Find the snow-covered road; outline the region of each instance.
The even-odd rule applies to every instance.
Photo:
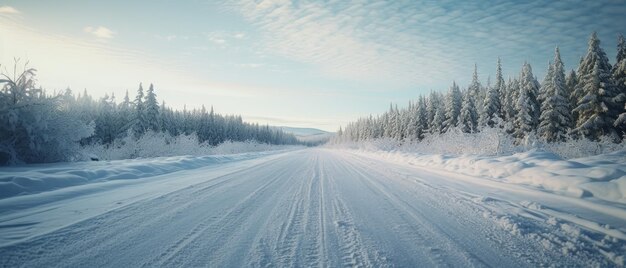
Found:
[[[0,201],[0,267],[160,267],[242,267],[246,266],[329,267],[349,266],[380,267],[391,266],[408,267],[455,266],[536,267],[552,264],[567,267],[610,266],[622,264],[626,248],[626,210],[619,206],[558,195],[534,189],[419,167],[405,166],[340,150],[322,149],[304,149],[214,166],[178,171],[131,183],[114,182],[106,187],[88,185],[70,187],[63,190],[9,198]],[[34,202],[42,196],[51,202]],[[78,187],[92,190],[77,191]]]

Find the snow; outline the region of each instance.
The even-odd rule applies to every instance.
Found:
[[[33,174],[44,171],[70,174],[71,170],[123,169],[133,163],[166,162],[178,167],[181,161],[207,161],[207,165],[190,166],[159,175],[128,180],[108,180],[0,199],[0,267],[43,267],[47,266],[98,267],[174,266],[183,267],[300,266],[418,267],[449,266],[541,267],[546,266],[579,267],[604,267],[623,266],[626,249],[626,207],[624,203],[602,199],[598,196],[541,188],[528,182],[516,182],[512,178],[527,171],[534,181],[546,174],[584,178],[586,182],[571,186],[577,189],[589,184],[613,182],[623,177],[625,152],[581,159],[561,160],[550,154],[536,151],[505,157],[458,157],[390,152],[319,148],[228,156],[227,160],[212,162],[203,157],[162,158],[127,161],[96,162],[23,166],[21,171]]]
[[[548,152],[537,150],[514,154],[510,156],[490,156],[468,155],[463,156],[423,154],[398,151],[393,150],[389,151],[353,150],[356,154],[378,157],[390,162],[445,170],[481,178],[516,184],[531,186],[535,188],[564,195],[585,198],[595,198],[626,205],[626,150],[590,157],[565,160],[558,156]]]
[[[62,188],[91,183],[115,180],[127,180],[152,177],[183,170],[187,170],[236,161],[240,161],[282,152],[286,150],[235,154],[202,156],[198,157],[192,156],[181,156],[138,159],[91,162],[64,163],[29,165],[20,167],[7,167],[0,169],[0,199],[20,195],[24,195],[54,190]],[[221,153],[237,151],[238,147],[228,146],[221,146],[216,148]]]

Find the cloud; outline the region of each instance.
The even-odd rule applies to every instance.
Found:
[[[170,34],[168,35],[155,34],[154,37],[157,39],[169,41],[180,40],[189,40],[190,38],[189,36],[183,35]]]
[[[236,65],[243,68],[251,68],[251,69],[263,67],[266,65],[259,63],[241,63]]]
[[[21,14],[21,12],[15,8],[10,6],[0,6],[0,14]]]
[[[348,118],[329,118],[327,119],[306,117],[308,118],[302,118],[279,116],[268,116],[246,115],[242,115],[243,119],[248,122],[255,122],[261,125],[283,126],[302,127],[309,127],[318,128],[327,131],[334,132],[339,127],[338,122],[343,123],[349,122]]]
[[[98,38],[105,39],[109,39],[113,38],[116,33],[116,32],[113,31],[105,27],[101,26],[96,27],[88,26],[83,29],[83,31],[90,34]]]
[[[212,37],[208,39],[210,40],[210,41],[216,44],[222,45],[226,43],[226,40],[221,38],[213,37]]]
[[[454,79],[458,81],[470,80],[473,62],[479,62],[479,71],[491,70],[480,75],[482,80],[495,71],[495,59],[502,55],[506,70],[516,73],[524,59],[542,67],[556,45],[561,45],[563,56],[572,55],[567,59],[573,66],[584,51],[589,33],[595,30],[613,39],[616,33],[625,29],[626,17],[617,15],[626,13],[626,6],[615,1],[587,1],[579,0],[536,2],[501,1],[496,3],[451,0],[414,2],[408,1],[336,1],[316,2],[280,0],[250,1],[234,0],[241,15],[258,29],[264,54],[284,57],[313,66],[326,76],[357,81],[382,81],[381,85],[401,85],[430,86],[437,83],[447,84]]]

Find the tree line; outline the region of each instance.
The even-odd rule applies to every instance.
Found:
[[[572,70],[566,75],[558,46],[555,50],[554,59],[549,63],[546,75],[540,84],[533,74],[530,63],[524,63],[518,76],[504,80],[502,70],[500,57],[497,61],[495,82],[492,86],[489,81],[485,87],[479,81],[475,64],[471,83],[462,91],[454,81],[446,93],[432,91],[429,96],[420,95],[416,101],[410,101],[407,108],[399,109],[392,104],[387,112],[375,117],[371,115],[350,123],[344,128],[339,129],[335,141],[355,141],[382,138],[390,138],[402,141],[419,141],[426,135],[438,135],[456,128],[466,133],[476,133],[482,129],[498,127],[503,129],[520,143],[530,137],[538,138],[548,142],[564,141],[569,138],[597,140],[606,137],[616,142],[621,141],[626,134],[626,42],[621,34],[618,39],[616,63],[611,66],[605,52],[600,46],[600,41],[594,31],[589,40],[586,55],[582,58],[576,71]]]
[[[75,95],[70,88],[59,94],[47,94],[45,90],[35,85],[35,69],[25,67],[22,72],[17,72],[17,60],[12,76],[3,73],[0,78],[0,164],[36,163],[78,160],[81,156],[81,146],[92,144],[113,145],[115,140],[122,140],[130,135],[137,140],[148,132],[161,132],[173,137],[180,135],[197,135],[198,142],[217,145],[226,141],[252,141],[279,145],[300,143],[294,135],[286,133],[279,129],[243,121],[241,116],[216,114],[212,107],[208,110],[203,106],[199,109],[190,109],[177,110],[165,105],[164,101],[159,103],[152,83],[145,92],[141,83],[134,98],[130,99],[128,91],[120,102],[117,102],[114,93],[95,100],[85,91],[81,94]]]

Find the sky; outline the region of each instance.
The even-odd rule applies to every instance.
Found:
[[[421,94],[427,94],[432,90],[445,91],[454,80],[463,87],[470,83],[474,64],[478,65],[478,75],[484,85],[495,73],[497,57],[501,57],[505,76],[517,76],[525,60],[532,65],[534,74],[541,80],[554,53],[554,47],[559,46],[566,69],[574,68],[585,53],[590,33],[596,30],[610,61],[614,62],[618,34],[626,32],[626,1],[470,1],[454,0],[432,1],[362,1],[340,0],[312,1],[267,0],[175,1],[171,0],[105,1],[61,0],[54,1],[0,0],[0,63],[3,71],[11,73],[15,57],[38,70],[38,84],[50,91],[60,91],[69,87],[75,92],[86,90],[95,98],[114,93],[119,102],[128,89],[132,99],[141,81],[146,86],[153,82],[158,99],[175,108],[213,106],[218,113],[239,114],[247,121],[275,125],[318,128],[331,131],[359,117],[384,112],[392,101],[402,106]]]

